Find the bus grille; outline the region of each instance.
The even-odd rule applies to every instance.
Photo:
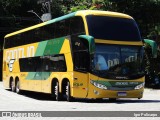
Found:
[[[134,87],[109,87],[108,90],[123,91],[132,90],[134,90]]]

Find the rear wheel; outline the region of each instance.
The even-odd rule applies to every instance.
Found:
[[[17,94],[21,94],[22,91],[20,89],[20,84],[19,79],[16,84],[16,92]]]
[[[15,86],[14,80],[12,78],[10,85],[11,91],[14,92],[16,91]]]
[[[66,90],[66,98],[68,102],[72,102],[73,101],[73,97],[71,95],[70,83],[68,82],[67,81]]]
[[[59,90],[59,85],[58,81],[54,83],[52,87],[53,87],[52,90],[53,88],[52,92],[53,96],[52,96],[56,101],[60,101],[61,100],[61,96]]]

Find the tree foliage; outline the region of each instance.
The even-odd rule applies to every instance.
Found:
[[[100,10],[106,10],[111,11],[120,12],[131,15],[137,22],[140,28],[142,36],[145,37],[150,37],[154,34],[151,34],[156,31],[156,32],[160,34],[160,13],[159,15],[160,7],[160,0],[77,0],[73,1],[65,2],[67,4],[64,4],[62,8],[62,12],[65,14],[79,10],[89,9]]]
[[[92,10],[106,10],[120,12],[128,14],[132,16],[137,22],[140,28],[142,36],[145,37],[151,37],[160,34],[160,22],[159,24],[160,18],[160,13],[159,15],[160,7],[160,0],[52,0],[51,7],[52,14],[53,18],[79,10],[91,9]],[[27,12],[29,10],[34,10],[40,17],[43,13],[41,11],[42,7],[41,5],[37,5],[37,0],[0,0],[0,16],[10,16],[14,17],[18,16],[22,17],[23,16],[29,16]],[[32,16],[34,16],[33,13]]]
[[[79,10],[84,10],[88,9],[95,10],[105,10],[119,12],[125,13],[131,15],[137,22],[141,33],[143,38],[148,38],[153,39],[159,41],[160,37],[156,37],[160,34],[160,13],[159,15],[160,7],[160,0],[52,0],[51,7],[52,16],[53,18],[57,17]],[[0,25],[7,25],[16,27],[18,25],[19,26],[23,26],[23,23],[19,23],[17,24],[16,17],[34,17],[38,19],[34,14],[26,12],[29,10],[33,10],[40,16],[43,14],[42,9],[43,9],[41,5],[37,4],[37,0],[0,0]],[[7,19],[2,21],[3,17],[10,17],[10,19]]]

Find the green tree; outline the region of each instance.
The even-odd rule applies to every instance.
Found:
[[[19,0],[1,0],[0,2],[2,6],[0,7],[2,7],[4,12],[6,12],[3,14],[8,15],[12,14],[12,15],[16,13],[17,11],[17,7],[18,9],[21,5],[21,1]]]
[[[111,11],[120,12],[131,15],[137,22],[140,28],[142,36],[145,37],[154,31],[156,25],[159,29],[160,27],[160,22],[159,24],[160,18],[160,13],[159,15],[160,7],[160,0],[74,0],[76,1],[69,2],[65,5],[63,5],[63,9],[62,10],[64,14],[65,14],[79,10],[91,9],[98,10],[107,10]],[[160,33],[160,31],[157,32]]]

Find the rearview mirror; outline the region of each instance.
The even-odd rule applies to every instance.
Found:
[[[148,39],[144,39],[144,42],[150,45],[152,49],[152,54],[153,58],[157,58],[157,45],[155,41]]]
[[[87,40],[89,47],[88,45],[89,52],[90,54],[94,54],[95,52],[95,44],[94,37],[87,35],[79,35],[78,37],[83,39],[86,40]]]

